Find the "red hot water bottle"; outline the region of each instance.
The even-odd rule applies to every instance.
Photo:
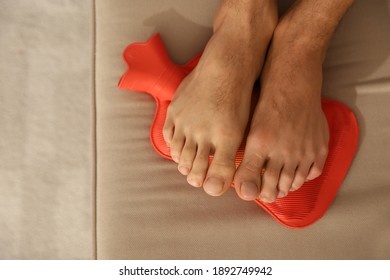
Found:
[[[336,101],[322,98],[322,107],[327,119],[330,131],[329,152],[322,175],[315,179],[307,182],[298,190],[290,193],[285,197],[279,198],[274,203],[263,203],[258,199],[254,200],[278,221],[285,226],[292,228],[302,228],[312,224],[322,217],[331,204],[349,168],[357,149],[358,143],[358,126],[353,112],[346,106]],[[170,151],[163,138],[162,132],[167,110],[177,88],[185,76],[189,74],[199,61],[200,54],[181,67],[171,61],[159,34],[155,34],[146,43],[133,43],[126,48],[123,54],[128,69],[119,82],[119,88],[147,93],[153,96],[156,102],[156,110],[150,133],[151,142],[155,150],[163,157],[170,159]],[[236,163],[237,167],[243,158],[244,147],[241,147],[237,154]]]

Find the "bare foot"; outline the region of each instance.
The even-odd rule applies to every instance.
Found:
[[[321,101],[320,97],[322,80],[322,56],[318,53],[304,50],[307,42],[302,43],[287,41],[279,37],[276,31],[263,71],[261,81],[261,94],[253,117],[243,160],[236,173],[234,179],[237,193],[243,200],[252,200],[258,197],[264,202],[272,202],[277,198],[286,196],[291,191],[299,189],[304,182],[318,177],[321,173],[327,156],[329,135],[327,122],[321,107]],[[263,167],[265,171],[261,176]]]
[[[178,164],[178,169],[182,174],[187,176],[187,180],[192,186],[201,187],[209,194],[215,196],[222,195],[231,185],[236,168],[235,163],[236,153],[241,143],[248,121],[252,89],[263,63],[265,53],[277,21],[276,7],[274,1],[265,1],[262,5],[263,12],[257,11],[258,15],[255,20],[245,22],[244,17],[231,16],[231,6],[245,4],[235,4],[231,1],[225,1],[216,17],[214,34],[207,46],[199,63],[192,73],[184,79],[177,90],[173,101],[169,106],[163,132],[165,140],[170,147],[172,157]],[[215,155],[212,161],[209,167],[209,155]],[[246,1],[254,4],[262,1]],[[250,9],[244,13],[253,13]]]

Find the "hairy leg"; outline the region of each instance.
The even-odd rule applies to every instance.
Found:
[[[301,0],[296,2],[281,20],[275,30],[273,40],[266,60],[261,79],[261,94],[252,120],[250,132],[247,140],[244,158],[235,175],[235,182],[237,194],[244,200],[252,200],[258,197],[265,202],[272,202],[278,197],[286,196],[289,191],[297,190],[305,181],[314,179],[321,174],[327,155],[329,134],[326,120],[321,107],[322,65],[330,39],[340,19],[351,4],[353,0],[332,0],[328,1],[312,0]],[[261,175],[263,167],[266,171]]]
[[[253,85],[261,70],[265,54],[277,22],[277,12],[275,0],[254,0],[242,1],[224,0],[221,5],[215,17],[214,24],[214,31],[197,66],[190,75],[186,77],[180,85],[168,110],[163,132],[165,140],[170,147],[172,157],[178,164],[178,169],[182,174],[187,176],[187,182],[196,187],[203,187],[208,194],[218,196],[224,193],[232,183],[236,167],[234,162],[237,151],[241,143],[248,121],[250,104]],[[215,157],[209,167],[209,157],[212,153]]]

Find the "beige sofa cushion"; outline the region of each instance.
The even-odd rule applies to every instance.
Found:
[[[0,259],[88,259],[93,258],[91,188],[92,183],[91,168],[92,164],[91,133],[92,118],[91,109],[91,45],[92,1],[60,1],[44,0],[36,1],[14,0],[0,2],[0,254]]]
[[[340,25],[332,41],[324,68],[325,73],[323,95],[341,101],[351,107],[356,114],[361,129],[359,150],[350,170],[332,206],[322,219],[315,224],[303,230],[293,230],[283,227],[254,203],[241,201],[232,190],[220,198],[209,197],[202,190],[190,187],[176,169],[175,164],[160,157],[152,148],[149,141],[149,128],[153,118],[155,105],[152,98],[143,93],[119,91],[116,86],[119,78],[126,69],[121,57],[123,49],[133,41],[144,41],[156,32],[160,32],[174,61],[183,63],[201,50],[211,34],[212,18],[219,1],[182,1],[168,0],[158,1],[126,0],[115,1],[96,0],[96,72],[97,152],[97,258],[104,259],[293,259],[381,259],[390,257],[390,148],[390,115],[388,111],[390,107],[390,1],[357,1]]]

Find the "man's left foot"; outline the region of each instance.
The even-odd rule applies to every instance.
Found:
[[[261,86],[261,94],[252,121],[243,159],[235,175],[234,181],[237,194],[244,200],[252,200],[259,197],[263,202],[271,203],[277,198],[286,196],[289,192],[299,189],[305,181],[314,179],[321,174],[328,152],[329,129],[325,116],[321,108],[322,57],[307,51],[300,45],[281,44],[280,38],[275,36],[262,73]]]

